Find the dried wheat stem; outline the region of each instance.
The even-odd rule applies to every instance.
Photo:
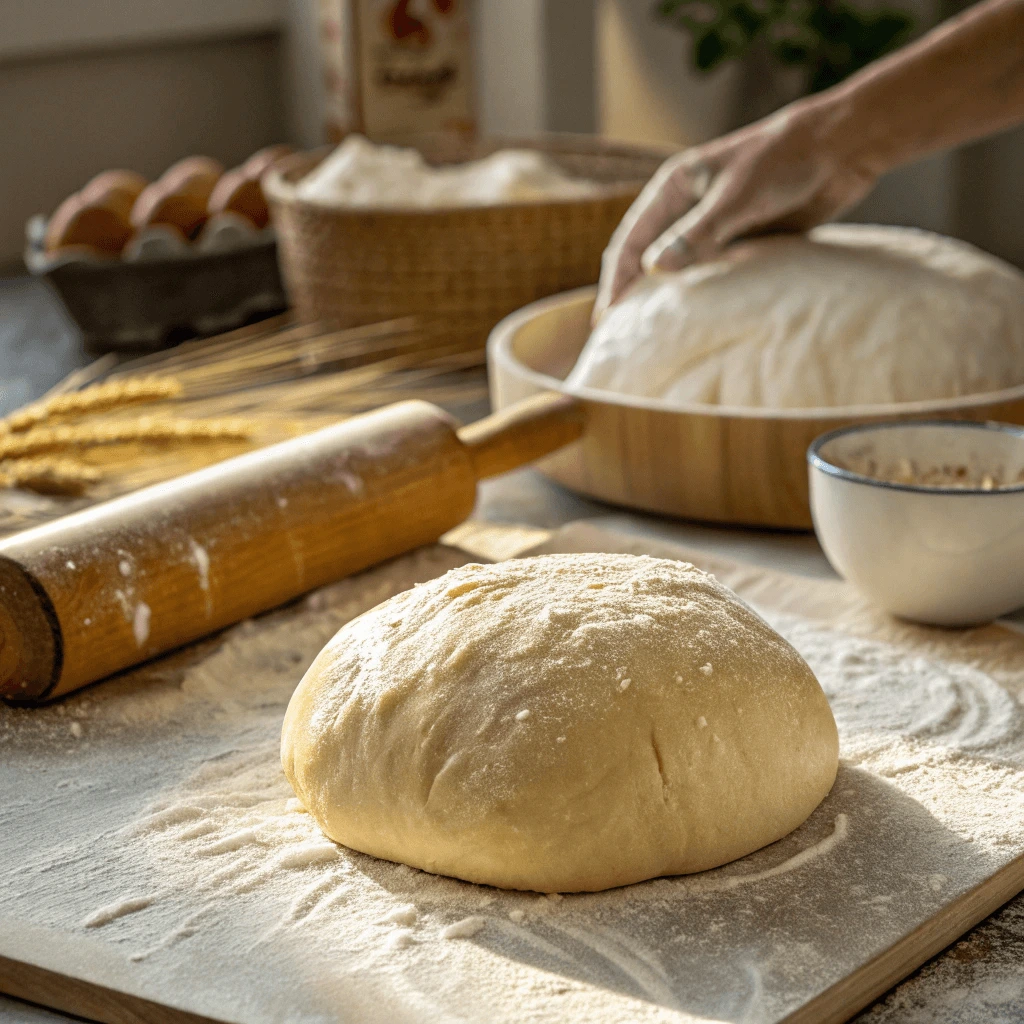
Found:
[[[218,371],[238,359],[250,359],[257,353],[278,353],[277,359],[284,362],[295,361],[310,346],[335,350],[348,348],[354,345],[370,346],[381,343],[394,336],[412,334],[416,329],[416,322],[410,318],[343,329],[331,329],[322,325],[305,323],[288,326],[279,331],[254,337],[233,338],[229,335],[188,343],[166,352],[143,357],[123,364],[110,374],[112,380],[140,373],[171,372],[176,376],[183,371],[202,371],[209,366]]]
[[[22,488],[46,494],[72,496],[82,494],[90,483],[95,483],[102,475],[97,469],[68,458],[37,458],[0,463],[0,488]]]
[[[92,385],[76,392],[58,394],[17,411],[0,421],[0,435],[24,432],[51,419],[83,416],[131,405],[164,400],[178,396],[182,390],[181,382],[171,377],[144,376],[135,378]]]
[[[0,460],[18,459],[48,451],[132,442],[154,443],[188,441],[200,442],[227,439],[247,439],[253,434],[255,427],[252,421],[230,420],[163,420],[150,417],[142,417],[132,420],[70,426],[36,427],[24,433],[0,437]]]

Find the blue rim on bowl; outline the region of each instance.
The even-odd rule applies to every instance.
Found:
[[[821,456],[820,451],[829,442],[839,437],[852,434],[903,427],[942,427],[962,429],[975,429],[1013,435],[1024,442],[1024,428],[1009,424],[987,421],[928,419],[924,420],[896,420],[859,424],[835,429],[817,437],[808,448],[806,457],[809,465],[829,475],[850,481],[889,489],[919,493],[946,495],[998,495],[1024,492],[1024,483],[988,489],[969,486],[948,487],[920,484],[898,483],[864,475],[836,465]]]

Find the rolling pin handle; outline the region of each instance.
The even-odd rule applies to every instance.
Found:
[[[492,477],[527,464],[580,438],[584,428],[584,409],[578,399],[555,392],[544,392],[527,399],[458,430],[458,438],[469,450],[478,480]]]

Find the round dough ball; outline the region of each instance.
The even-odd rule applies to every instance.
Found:
[[[915,229],[830,223],[803,235],[775,235],[734,244],[720,259],[675,273],[646,277],[601,318],[566,382],[570,387],[583,386],[662,400],[676,407],[695,403],[778,408],[836,407],[940,399],[992,391],[1024,383],[1024,273],[963,242]]]
[[[542,891],[595,891],[656,877],[710,869],[779,839],[802,822],[829,791],[837,770],[838,735],[828,703],[812,672],[793,648],[715,578],[685,563],[629,555],[556,555],[463,567],[385,602],[342,628],[310,667],[290,702],[283,727],[282,766],[299,799],[331,838],[353,849],[432,872],[501,887]]]

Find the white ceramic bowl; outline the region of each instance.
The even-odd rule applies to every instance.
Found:
[[[900,617],[924,623],[948,626],[984,623],[1024,605],[1024,483],[991,490],[973,487],[940,487],[890,482],[843,468],[869,457],[882,467],[913,459],[919,466],[962,465],[971,468],[973,478],[981,471],[1001,470],[1003,480],[1016,480],[1024,467],[1024,429],[1001,424],[956,421],[886,423],[844,428],[818,437],[808,449],[811,509],[816,533],[826,555],[837,572],[882,607]]]

